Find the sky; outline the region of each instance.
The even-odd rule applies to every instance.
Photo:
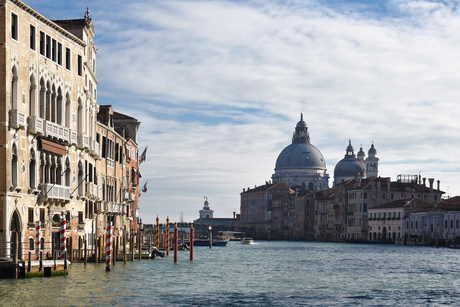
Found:
[[[112,104],[115,111],[137,118],[141,123],[138,138],[140,152],[148,145],[147,160],[140,167],[142,175],[141,186],[148,180],[148,191],[140,196],[140,215],[144,223],[154,223],[157,214],[162,222],[169,216],[172,221],[191,221],[198,218],[206,195],[216,217],[232,217],[234,212],[239,213],[240,195],[244,188],[262,185],[271,179],[278,155],[291,141],[295,126],[302,112],[309,129],[311,143],[319,149],[325,158],[331,186],[335,166],[344,156],[350,138],[356,154],[361,144],[366,154],[373,141],[379,160],[379,175],[395,180],[398,174],[416,175],[441,181],[441,189],[449,196],[460,195],[460,14],[458,1],[420,1],[398,0],[381,1],[309,0],[275,1],[258,0],[239,1],[156,1],[146,0],[80,1],[25,0],[26,3],[49,19],[66,19],[83,18],[87,5],[96,30],[98,93],[98,105]]]

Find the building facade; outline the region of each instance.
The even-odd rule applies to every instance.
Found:
[[[125,167],[121,150],[126,142],[108,121],[98,122],[99,105],[97,101],[97,90],[96,61],[97,49],[94,43],[95,33],[94,25],[88,10],[82,19],[51,21],[20,0],[4,0],[0,2],[2,31],[0,55],[2,79],[7,80],[0,87],[1,102],[0,107],[0,202],[0,241],[4,243],[3,253],[10,254],[10,242],[19,241],[19,255],[23,259],[29,250],[34,250],[37,221],[41,223],[41,248],[48,257],[59,240],[59,224],[62,219],[67,219],[67,238],[74,238],[72,248],[76,248],[82,239],[87,239],[90,247],[94,244],[94,239],[105,235],[108,221],[114,223],[117,236],[132,226],[125,222],[129,214],[123,192],[127,187],[122,174]]]

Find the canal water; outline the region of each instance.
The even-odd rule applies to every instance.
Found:
[[[260,241],[253,245],[245,245],[232,241],[225,247],[195,247],[195,261],[189,262],[189,251],[180,251],[178,264],[174,264],[172,253],[169,257],[129,262],[125,265],[119,262],[113,267],[111,272],[105,272],[105,264],[71,264],[68,276],[11,280],[0,280],[0,306],[224,306],[240,306],[244,305],[259,306],[353,306],[357,305],[376,306],[460,305],[460,250],[443,248],[385,245],[366,245],[334,243]]]

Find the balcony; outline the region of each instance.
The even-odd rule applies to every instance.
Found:
[[[107,213],[112,214],[122,214],[125,212],[123,211],[124,207],[123,204],[119,203],[111,202],[106,202],[107,206]]]
[[[59,124],[57,124],[47,120],[45,120],[44,130],[44,134],[45,136],[55,138],[62,141],[69,142],[70,132],[69,128],[63,126]]]
[[[91,182],[86,182],[85,196],[90,199],[94,199],[99,198],[98,190],[98,186],[95,184]]]
[[[90,140],[89,136],[84,133],[79,133],[78,136],[78,148],[82,149],[85,148],[90,149]]]
[[[55,184],[47,183],[42,183],[39,187],[41,191],[40,196],[43,202],[53,202],[59,204],[65,204],[70,202],[70,187]]]
[[[91,138],[90,142],[91,148],[90,148],[92,152],[95,156],[100,157],[101,153],[100,155],[100,147],[99,143],[95,140],[94,140]]]
[[[77,145],[78,140],[78,136],[76,131],[70,130],[70,143],[73,145]]]
[[[11,111],[10,109],[10,126],[16,129],[23,128],[23,130],[26,126],[26,114],[16,109],[12,109]]]
[[[347,217],[349,215],[354,215],[354,212],[346,212]]]
[[[30,116],[28,119],[28,121],[29,133],[33,134],[44,135],[44,121],[42,118],[34,116]]]

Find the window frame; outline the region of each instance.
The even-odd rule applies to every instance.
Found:
[[[34,51],[36,51],[36,29],[34,25],[30,24],[29,31],[29,48]]]
[[[11,39],[17,42],[18,42],[18,15],[13,12],[11,14]]]

